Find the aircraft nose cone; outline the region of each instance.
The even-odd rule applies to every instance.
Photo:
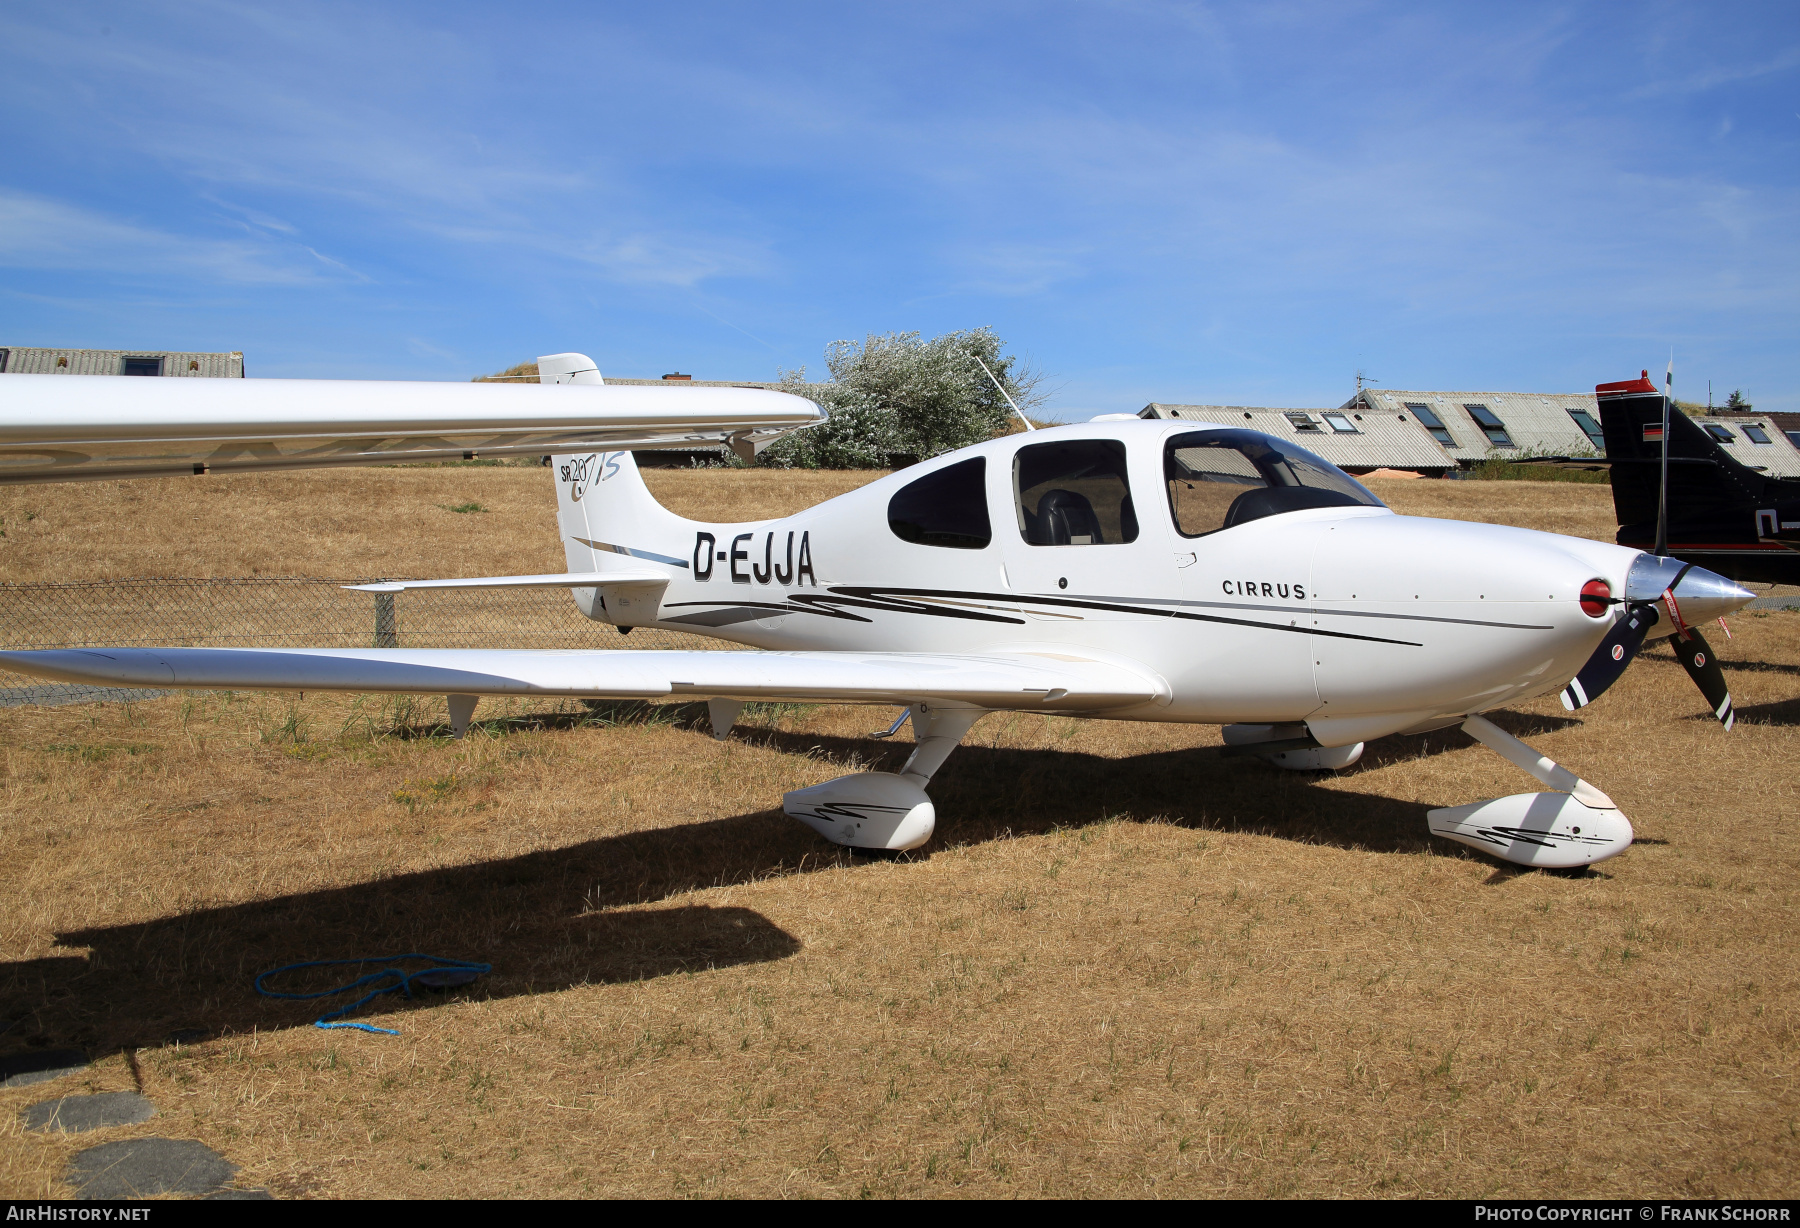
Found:
[[[1741,608],[1755,598],[1755,593],[1731,580],[1695,565],[1684,573],[1673,591],[1684,621],[1693,624],[1718,618]]]
[[[1640,554],[1629,570],[1625,597],[1631,602],[1657,602],[1671,586],[1683,621],[1691,625],[1718,618],[1741,608],[1756,597],[1754,593],[1733,581],[1699,566],[1689,566],[1674,558]]]

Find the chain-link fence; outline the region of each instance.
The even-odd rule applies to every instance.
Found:
[[[643,627],[621,636],[616,628],[587,619],[575,608],[567,589],[426,589],[386,595],[352,591],[342,587],[376,580],[258,577],[226,579],[139,579],[69,583],[0,584],[0,649],[155,646],[262,647],[421,647],[669,649],[730,649],[736,646],[699,636]],[[0,672],[0,706],[139,699],[167,692],[56,684],[14,673]]]

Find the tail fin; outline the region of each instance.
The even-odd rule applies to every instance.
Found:
[[[540,383],[547,384],[561,384],[565,383],[599,385],[604,382],[592,358],[578,353],[564,353],[539,357],[537,361]]]
[[[649,491],[630,451],[562,455],[551,458],[556,489],[559,534],[563,541],[568,572],[642,571],[642,560],[674,569],[673,576],[689,574],[692,551],[697,541],[691,523],[663,508]],[[598,601],[598,589],[573,589],[578,608],[589,618],[609,621]]]
[[[630,451],[552,455],[559,533],[563,541],[567,571],[587,573],[634,569],[633,558],[687,570],[691,534],[686,521],[662,508],[647,489]],[[593,360],[576,352],[538,358],[540,383],[600,384],[604,382]],[[576,604],[587,617],[608,622],[597,588],[573,589]]]
[[[1640,379],[1596,386],[1596,391],[1611,474],[1619,543],[1647,548],[1655,539],[1662,454],[1666,442],[1670,461],[1668,507],[1671,539],[1678,537],[1677,526],[1715,537],[1725,523],[1762,498],[1766,478],[1738,462],[1697,422],[1678,410],[1670,414],[1668,441],[1662,440],[1663,394],[1644,374]]]

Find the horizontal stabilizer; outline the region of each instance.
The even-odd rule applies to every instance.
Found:
[[[529,575],[426,580],[403,580],[341,586],[347,589],[375,593],[397,593],[408,590],[506,588],[567,588],[620,585],[631,586],[666,585],[670,578],[667,573],[644,570],[620,570],[603,572],[578,572]]]
[[[1041,711],[1101,711],[1166,699],[1167,687],[1160,680],[1116,664],[1019,652],[975,655],[829,652],[411,649],[88,648],[0,652],[0,667],[62,681],[112,686],[249,690],[298,690],[634,698],[672,695],[897,704],[948,701],[987,708]]]
[[[764,443],[826,418],[813,401],[761,388],[611,385],[582,382],[546,384],[230,379],[130,379],[106,376],[13,374],[0,376],[0,485],[27,483],[374,465],[467,459]]]

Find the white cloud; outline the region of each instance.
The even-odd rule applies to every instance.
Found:
[[[259,285],[313,283],[322,280],[317,264],[295,258],[304,249],[243,239],[220,239],[182,235],[107,216],[97,211],[46,198],[0,189],[0,265],[16,268],[105,272],[128,279],[136,277],[177,278],[204,282]]]

